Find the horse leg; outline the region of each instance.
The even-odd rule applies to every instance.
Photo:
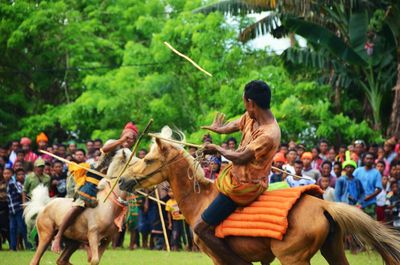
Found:
[[[58,265],[72,265],[69,261],[70,258],[73,253],[79,248],[80,244],[80,242],[72,240],[65,240],[65,247],[61,254],[56,263]]]
[[[99,249],[99,261],[101,258],[108,246],[111,241],[111,237],[106,237],[108,238],[103,239],[103,241],[101,241]]]
[[[90,263],[92,265],[98,265],[99,263],[99,246],[98,233],[96,229],[92,230],[90,230],[88,234],[89,246],[91,254],[91,258]]]
[[[325,213],[325,217],[326,216],[330,224],[330,231],[327,238],[321,248],[321,253],[326,260],[330,265],[350,265],[346,257],[344,249],[343,236],[341,231],[338,225],[334,222],[332,218],[329,214]]]
[[[52,222],[48,219],[44,218],[44,219],[41,218],[37,220],[37,227],[39,239],[39,243],[33,258],[32,259],[30,263],[30,265],[38,265],[43,254],[51,243],[51,241],[56,233],[56,230],[55,230]]]

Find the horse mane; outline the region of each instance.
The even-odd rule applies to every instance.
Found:
[[[184,144],[181,144],[164,141],[161,139],[162,142],[169,145],[178,150],[184,150],[186,159],[189,164],[190,168],[192,171],[193,177],[200,183],[206,185],[212,184],[214,182],[204,177],[206,176],[205,175],[204,171],[201,166],[199,161],[198,161],[190,155],[188,153],[184,148]],[[156,134],[160,136],[167,139],[176,140],[180,141],[184,143],[186,142],[186,137],[184,133],[180,130],[178,129],[173,130],[168,126],[164,126],[161,131],[161,132]],[[179,139],[173,138],[174,133],[179,136]],[[156,144],[155,145],[155,141],[153,138],[153,144],[151,148],[155,148]]]

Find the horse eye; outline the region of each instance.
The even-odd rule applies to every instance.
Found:
[[[154,162],[154,159],[146,159],[143,161],[147,164],[150,164]]]

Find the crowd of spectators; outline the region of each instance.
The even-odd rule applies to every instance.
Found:
[[[316,147],[309,148],[296,142],[282,143],[273,160],[273,168],[268,176],[270,184],[281,182],[286,182],[291,187],[313,184],[319,185],[324,192],[322,199],[346,203],[360,208],[371,217],[400,229],[400,194],[398,188],[400,184],[400,142],[395,138],[390,138],[382,145],[368,144],[361,140],[357,140],[348,145],[335,146],[321,139]],[[75,193],[73,180],[68,171],[68,165],[40,151],[45,150],[65,159],[79,163],[86,162],[93,164],[99,159],[103,143],[100,139],[89,140],[84,143],[52,144],[44,133],[39,133],[34,144],[27,136],[0,147],[0,248],[8,240],[10,250],[17,250],[34,248],[35,242],[29,239],[23,217],[23,203],[29,201],[33,189],[40,184],[48,185],[50,197],[73,197]],[[134,249],[138,247],[154,249],[165,249],[165,242],[162,229],[162,223],[156,203],[146,197],[132,194],[128,197],[129,206],[125,229],[113,239],[113,248],[123,246],[125,231],[131,234],[129,248]],[[164,183],[157,187],[161,198],[166,204],[162,211],[168,231],[169,242],[173,250],[194,249],[192,232],[186,223],[169,187]],[[215,180],[229,162],[226,158],[216,155],[207,155],[201,164],[208,179]],[[220,145],[227,149],[236,150],[238,144],[235,138],[230,138]],[[213,141],[211,135],[205,135],[203,139],[204,143]],[[145,148],[137,153],[139,158],[143,158],[147,152]],[[191,155],[197,156],[196,147],[187,149]],[[151,195],[155,190],[145,190]]]

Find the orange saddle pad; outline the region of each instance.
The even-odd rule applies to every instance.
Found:
[[[288,225],[287,217],[289,212],[294,205],[303,193],[314,195],[321,195],[323,192],[318,185],[309,185],[300,187],[268,191],[264,192],[259,198],[248,206],[243,208],[239,208],[220,224],[216,227],[215,236],[222,238],[226,236],[239,236],[262,237],[267,237],[281,240],[287,231]]]

